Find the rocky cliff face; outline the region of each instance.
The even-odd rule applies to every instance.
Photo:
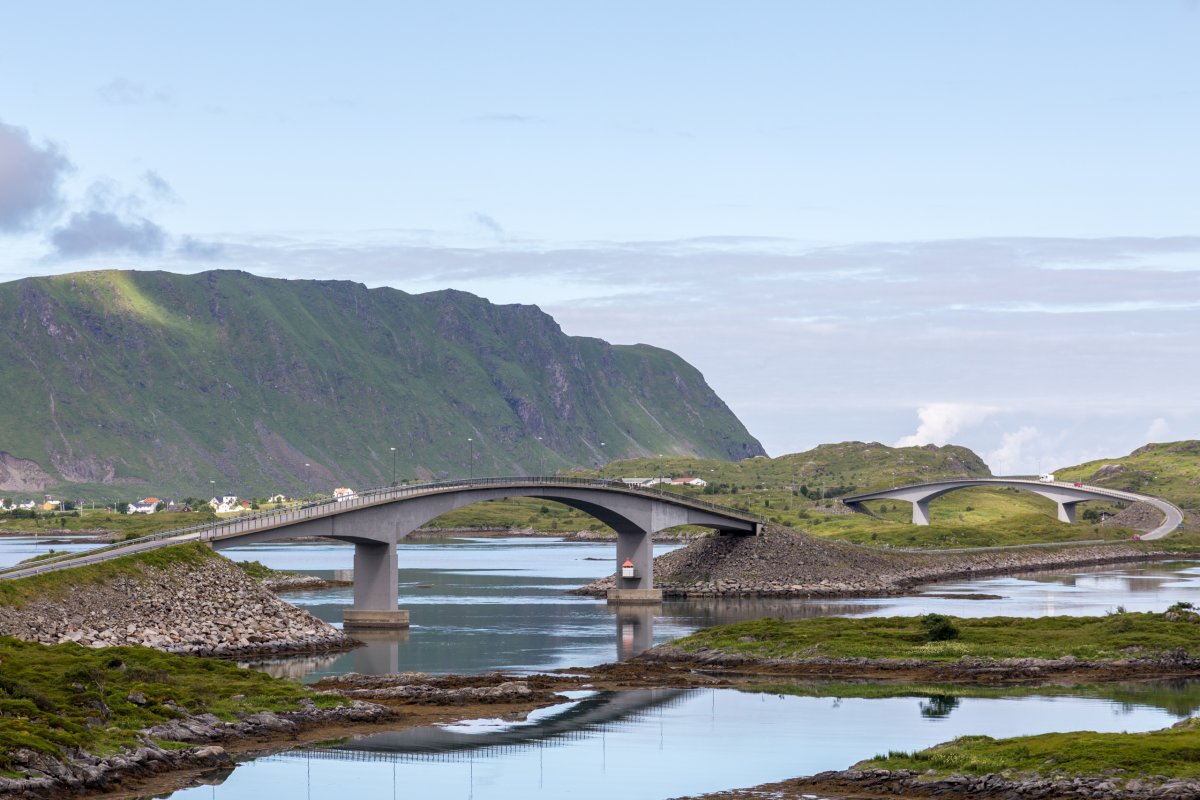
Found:
[[[763,453],[762,449],[694,368],[672,353],[645,345],[615,346],[596,339],[565,336],[555,321],[534,306],[500,306],[455,290],[416,295],[342,281],[283,281],[223,270],[196,275],[108,271],[28,279],[0,285],[0,431],[9,462],[0,462],[0,490],[68,483],[202,493],[227,488],[240,494],[329,490],[334,485],[379,485],[398,479],[543,472],[654,452],[734,460]]]
[[[6,452],[0,452],[0,490],[36,492],[40,491],[54,482],[54,478],[46,472],[34,461],[15,457]]]

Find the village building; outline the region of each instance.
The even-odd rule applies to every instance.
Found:
[[[217,513],[229,513],[239,510],[238,498],[233,495],[224,495],[217,497],[213,497],[208,504],[213,511]]]

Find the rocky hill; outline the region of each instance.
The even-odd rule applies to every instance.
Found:
[[[693,367],[674,354],[648,345],[615,346],[597,339],[566,336],[553,319],[534,306],[493,304],[464,292],[444,291],[418,295],[342,281],[286,281],[223,270],[183,276],[164,272],[100,271],[20,280],[0,285],[0,489],[30,493],[76,483],[81,491],[146,490],[200,494],[222,491],[244,494],[327,492],[335,485],[380,485],[394,477],[404,479],[543,472],[651,453],[734,460],[762,454],[762,448]]]
[[[1076,480],[1110,488],[1149,494],[1169,500],[1183,508],[1195,510],[1200,509],[1200,440],[1187,440],[1175,442],[1146,444],[1126,456],[1099,460],[1056,470],[1055,475],[1062,480]]]

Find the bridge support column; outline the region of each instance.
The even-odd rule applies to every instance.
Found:
[[[343,623],[345,628],[407,628],[409,624],[409,611],[398,609],[398,569],[396,547],[395,543],[367,542],[355,542],[354,567],[354,607],[343,612]]]
[[[916,525],[925,526],[930,525],[929,504],[929,500],[914,500],[912,503],[912,524]]]
[[[1076,502],[1057,502],[1057,517],[1059,521],[1072,524],[1076,522]]]
[[[616,586],[607,592],[608,603],[659,603],[662,599],[662,591],[653,587],[653,561],[652,538],[648,532],[636,529],[626,530],[617,529],[617,555]],[[627,561],[631,562],[634,574],[632,578],[623,577],[623,566]]]

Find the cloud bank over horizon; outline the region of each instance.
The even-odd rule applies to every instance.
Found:
[[[1193,363],[1200,326],[1200,237],[1088,239],[1002,238],[932,242],[879,242],[816,248],[780,239],[721,237],[676,241],[538,245],[528,242],[434,243],[435,235],[427,232],[374,232],[369,242],[275,236],[246,239],[206,237],[212,252],[160,251],[153,266],[188,272],[224,266],[280,278],[340,278],[413,292],[452,288],[474,292],[493,301],[539,304],[571,334],[666,347],[693,362],[772,454],[799,451],[823,442],[850,439],[879,440],[902,446],[955,443],[973,447],[997,471],[1023,473],[1124,453],[1152,439],[1200,437],[1200,413],[1194,403],[1200,379],[1183,365]],[[84,258],[56,266],[56,271],[106,265],[106,258]]]

